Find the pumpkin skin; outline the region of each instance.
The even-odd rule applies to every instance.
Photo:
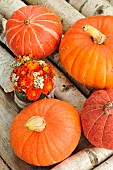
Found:
[[[62,63],[62,64],[66,70],[73,78],[82,83],[90,87],[101,89],[104,89],[113,88],[113,45],[112,47],[113,41],[113,16],[89,16],[91,17],[84,18],[79,20],[73,24],[66,33],[63,38],[60,45],[59,49],[60,59]],[[97,44],[92,41],[92,36],[88,33],[83,31],[83,29],[85,25],[90,25],[96,28],[97,29],[106,36],[106,41],[102,44]]]
[[[100,90],[96,91],[93,93],[91,95],[86,101],[82,110],[81,114],[81,122],[83,129],[84,134],[85,136],[89,141],[91,143],[95,146],[108,149],[111,150],[113,150],[113,89],[108,89],[106,90]]]
[[[77,111],[72,105],[67,102],[58,100],[59,99],[54,99],[50,98],[52,99],[42,99],[31,104],[27,107],[22,110],[15,118],[10,128],[10,142],[13,149],[16,155],[21,159],[30,164],[41,166],[46,166],[54,164],[61,161],[70,155],[72,152],[76,147],[79,141],[81,134],[81,130],[80,117]],[[45,129],[41,132],[37,132],[32,130],[28,130],[25,125],[25,122],[30,118],[37,115],[42,117],[45,119],[46,125]]]
[[[13,13],[8,20],[8,21],[6,25],[6,41],[9,47],[17,57],[19,55],[24,55],[33,54],[33,57],[37,59],[46,57],[47,56],[51,54],[57,49],[60,42],[61,37],[62,33],[62,25],[60,20],[57,15],[48,9],[44,7],[40,6],[35,6],[30,5],[23,7]]]

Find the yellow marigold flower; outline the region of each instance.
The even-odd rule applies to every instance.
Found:
[[[21,71],[21,74],[24,75],[27,73],[25,71]]]

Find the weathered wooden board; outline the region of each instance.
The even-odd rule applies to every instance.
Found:
[[[104,0],[96,0],[98,1],[94,0],[96,1],[89,0],[85,1],[87,0],[69,0],[69,3],[74,7],[85,16],[88,17],[86,16],[105,15],[113,15],[113,7],[108,1]]]
[[[0,158],[0,170],[10,170],[4,161]]]
[[[7,20],[11,14],[15,11],[23,6],[26,6],[26,4],[20,0],[0,0],[0,12],[3,16],[3,18],[4,16]]]
[[[107,150],[103,148],[99,148],[92,146],[90,146],[78,152],[74,155],[73,155],[66,159],[62,162],[53,168],[51,169],[54,170],[71,170],[69,169],[74,170],[90,170],[92,169],[97,165],[104,161],[106,158],[107,157],[111,156],[113,153],[113,151],[111,150]],[[107,168],[106,170],[108,170]]]
[[[95,168],[93,169],[96,170],[103,170],[103,168],[106,170],[113,170],[113,156],[110,157],[110,158]]]

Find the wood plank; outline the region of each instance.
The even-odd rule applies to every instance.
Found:
[[[98,1],[94,0],[92,4],[92,0],[86,0],[88,1],[84,0],[78,0],[80,1],[76,0],[69,0],[69,3],[74,7],[85,16],[88,17],[88,16],[99,15],[113,15],[113,7],[110,3],[105,0],[98,0],[100,1],[96,0]]]
[[[113,156],[111,156],[111,157],[101,164],[95,168],[93,169],[96,170],[105,170],[103,169],[108,170],[113,170]]]
[[[0,170],[10,170],[8,167],[1,158],[0,156]]]
[[[26,6],[26,4],[20,0],[0,0],[0,12],[3,16],[4,17],[8,19],[11,14],[15,11],[23,6]]]

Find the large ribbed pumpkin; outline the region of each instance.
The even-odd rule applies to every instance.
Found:
[[[54,99],[50,98],[52,99],[43,99],[35,102],[25,108],[17,115],[12,123],[10,130],[10,142],[13,149],[16,155],[27,163],[40,166],[46,166],[54,164],[61,161],[70,155],[72,152],[76,147],[79,141],[81,133],[81,128],[80,119],[79,115],[77,111],[72,105],[67,102],[58,100],[59,99]]]
[[[108,88],[113,88],[113,16],[92,16],[90,17],[84,18],[79,20],[68,30],[64,36],[64,37],[61,42],[59,51],[60,55],[60,59],[67,72],[78,81],[88,86],[101,89]]]
[[[62,32],[62,25],[60,20],[57,15],[48,9],[44,7],[40,6],[34,6],[30,5],[21,8],[13,13],[8,20],[8,21],[6,25],[6,40],[9,47],[17,57],[19,55],[24,55],[33,54],[33,57],[38,59],[39,58],[43,58],[49,55],[55,51],[58,47],[61,38]]]
[[[99,90],[94,92],[86,101],[82,110],[81,115],[81,121],[83,129],[84,134],[89,141],[91,143],[95,146],[108,149],[113,150],[113,89],[109,89],[107,90]]]

